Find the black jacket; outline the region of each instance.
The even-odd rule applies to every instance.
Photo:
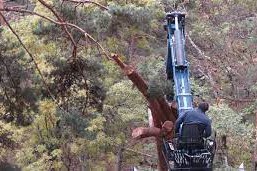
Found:
[[[198,108],[186,112],[179,117],[176,122],[175,127],[175,132],[178,133],[179,133],[181,123],[196,123],[203,124],[205,127],[205,137],[207,137],[211,136],[211,121],[206,115],[206,114],[199,109]]]

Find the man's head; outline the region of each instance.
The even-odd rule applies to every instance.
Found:
[[[203,102],[199,104],[198,107],[201,111],[205,112],[208,111],[209,107],[209,104],[207,102]]]

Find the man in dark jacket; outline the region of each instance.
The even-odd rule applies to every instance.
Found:
[[[185,112],[184,114],[177,119],[175,126],[175,132],[178,133],[180,132],[180,128],[182,123],[198,123],[203,125],[204,126],[204,130],[205,132],[204,136],[207,137],[211,136],[211,120],[207,117],[205,113],[209,108],[209,107],[208,103],[204,102],[203,102],[199,104],[198,108]]]

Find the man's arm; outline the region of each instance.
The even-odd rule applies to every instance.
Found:
[[[204,136],[208,137],[211,136],[212,129],[211,126],[211,121],[209,120],[207,125],[206,126],[205,133],[206,135]]]
[[[175,124],[175,133],[179,133],[180,126],[183,122],[186,115],[186,113],[183,114],[183,115],[178,118]]]

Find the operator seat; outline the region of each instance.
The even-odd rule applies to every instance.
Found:
[[[178,138],[178,149],[182,149],[191,150],[189,151],[196,149],[204,149],[204,131],[205,125],[198,123],[187,123],[183,124],[181,129],[180,134]]]

